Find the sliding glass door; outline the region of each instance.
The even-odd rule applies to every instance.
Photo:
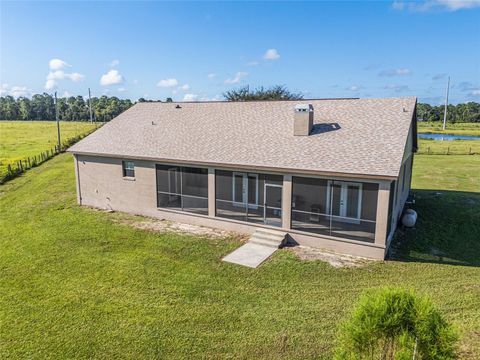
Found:
[[[216,216],[236,220],[276,226],[281,226],[281,190],[284,176],[276,175],[242,172],[236,172],[220,170],[216,170]]]
[[[359,223],[360,219],[362,198],[362,183],[336,181],[328,181],[328,190],[330,194],[326,195],[331,201],[327,209],[327,213],[331,214],[334,220],[355,223]]]

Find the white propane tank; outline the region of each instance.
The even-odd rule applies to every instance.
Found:
[[[414,227],[415,224],[417,219],[417,213],[412,209],[406,209],[402,217],[402,224],[406,227],[410,227],[408,228]]]

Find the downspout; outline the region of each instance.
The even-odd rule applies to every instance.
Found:
[[[82,205],[81,186],[80,181],[80,175],[78,163],[78,159],[76,154],[74,154],[75,164],[76,175],[77,185],[77,191],[78,201],[79,205]]]

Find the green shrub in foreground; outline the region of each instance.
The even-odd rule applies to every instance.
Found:
[[[362,296],[350,317],[342,326],[339,333],[336,355],[336,359],[418,359],[453,359],[455,355],[455,345],[457,337],[453,329],[441,316],[428,299],[415,296],[412,291],[393,288],[383,288],[376,291],[367,293]]]

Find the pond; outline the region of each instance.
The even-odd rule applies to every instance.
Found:
[[[460,135],[446,134],[424,133],[419,133],[418,136],[421,139],[426,139],[443,141],[456,140],[480,140],[480,136],[468,135]]]

